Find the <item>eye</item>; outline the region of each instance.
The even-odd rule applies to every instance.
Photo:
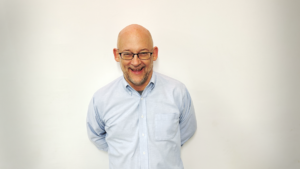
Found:
[[[122,54],[125,56],[131,56],[133,54],[131,53],[126,53],[128,52]]]
[[[149,54],[146,52],[142,52],[138,54],[141,56],[147,56]]]

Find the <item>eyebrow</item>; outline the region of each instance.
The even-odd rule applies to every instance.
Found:
[[[145,50],[150,51],[146,48],[142,49],[138,52],[143,51]]]
[[[144,49],[139,50],[139,52],[146,50],[149,51],[147,48],[142,48]],[[127,49],[123,50],[123,52],[127,51],[132,52],[130,49]]]

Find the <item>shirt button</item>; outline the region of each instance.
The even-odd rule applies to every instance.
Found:
[[[142,96],[141,99],[142,100],[143,100]]]
[[[142,153],[145,155],[145,152]]]
[[[144,136],[144,134],[141,135]]]
[[[143,116],[142,114],[141,118],[145,117]]]

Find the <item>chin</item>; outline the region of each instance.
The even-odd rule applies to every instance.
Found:
[[[136,85],[137,86],[143,85],[145,82],[142,80],[144,79],[140,80],[130,80],[132,84]]]
[[[129,82],[130,82],[134,85],[136,86],[140,86],[144,84],[147,80],[149,76],[150,72],[143,72],[143,74],[139,76],[134,75],[134,74],[129,73],[131,72],[127,72],[125,75]]]
[[[129,79],[128,80],[133,84],[137,86],[140,86],[144,84],[147,80],[147,76],[142,76],[144,77],[140,78],[137,79],[129,77]]]

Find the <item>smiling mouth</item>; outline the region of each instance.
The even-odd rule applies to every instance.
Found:
[[[142,68],[129,68],[133,73],[137,74],[141,73],[144,68],[145,67],[140,67]]]

